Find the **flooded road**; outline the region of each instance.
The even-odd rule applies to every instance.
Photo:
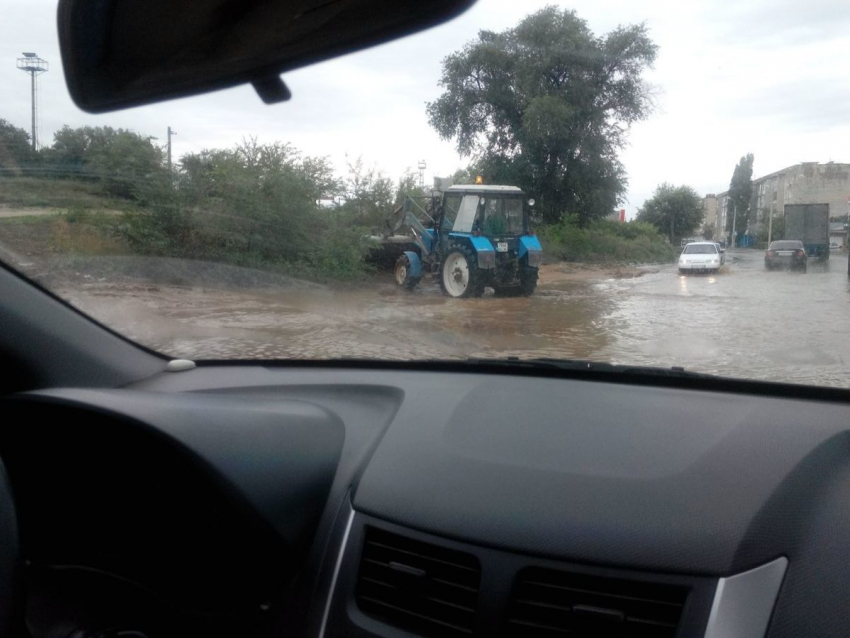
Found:
[[[645,365],[674,366],[721,375],[850,387],[850,294],[846,253],[835,253],[827,266],[811,264],[808,273],[765,272],[760,251],[729,252],[726,266],[716,275],[679,275],[675,266],[655,266],[622,273],[560,278],[556,265],[548,269],[536,294],[529,298],[503,299],[487,295],[481,299],[457,300],[444,298],[436,286],[425,282],[414,294],[396,288],[389,276],[352,292],[325,289],[224,291],[200,287],[93,283],[60,292],[87,313],[144,344],[169,355],[197,359],[252,358],[361,358],[414,359],[517,356],[575,358]]]

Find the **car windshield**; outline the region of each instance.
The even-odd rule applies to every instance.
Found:
[[[250,85],[98,115],[81,111],[69,97],[56,27],[57,0],[11,0],[0,7],[0,261],[104,325],[163,357],[199,360],[349,360],[434,361],[564,359],[685,369],[730,377],[850,388],[850,340],[844,338],[850,301],[847,249],[850,224],[850,154],[844,104],[850,103],[846,52],[850,46],[850,8],[835,0],[796,10],[763,0],[652,3],[479,0],[451,20],[415,35],[283,73],[292,99],[267,106]],[[765,252],[804,245],[806,255],[783,260]],[[318,18],[303,25],[305,38],[323,39]]]
[[[686,246],[683,252],[685,254],[717,254],[717,247],[712,244],[690,244]]]

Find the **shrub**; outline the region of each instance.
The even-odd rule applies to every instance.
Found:
[[[620,223],[608,220],[600,220],[583,227],[579,225],[577,218],[569,215],[559,223],[545,227],[539,233],[545,256],[551,261],[623,262],[634,263],[667,262],[674,260],[678,251],[668,243],[655,227],[650,224],[639,222]]]

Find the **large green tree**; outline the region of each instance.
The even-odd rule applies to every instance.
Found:
[[[430,122],[443,139],[454,139],[460,154],[474,156],[488,183],[515,183],[537,199],[545,221],[555,222],[565,214],[575,214],[582,222],[609,214],[624,197],[628,180],[617,153],[624,146],[630,125],[648,116],[652,106],[651,92],[641,74],[655,62],[657,50],[644,25],[622,26],[599,38],[575,12],[550,6],[526,17],[515,27],[502,32],[480,31],[477,38],[444,60],[441,84],[445,93],[426,107]]]
[[[735,167],[728,192],[730,200],[727,215],[726,231],[732,231],[733,221],[736,225],[736,231],[739,236],[745,232],[748,224],[751,198],[752,194],[752,180],[754,157],[752,153],[743,156]]]
[[[154,138],[144,136],[129,130],[109,127],[88,127],[72,128],[66,125],[54,134],[54,142],[52,146],[43,150],[44,170],[58,177],[70,177],[97,180],[103,183],[107,191],[116,196],[128,198],[135,196],[139,188],[147,188],[152,181],[165,179],[166,173],[162,149],[153,143]]]
[[[638,212],[637,217],[638,221],[650,223],[655,226],[663,233],[667,234],[672,244],[677,238],[690,234],[699,227],[703,220],[703,211],[700,197],[694,189],[688,186],[675,186],[665,183],[657,187],[652,197],[645,202]]]

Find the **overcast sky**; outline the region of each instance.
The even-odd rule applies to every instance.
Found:
[[[127,127],[165,142],[167,125],[178,131],[173,147],[176,156],[204,148],[229,146],[252,134],[262,142],[289,141],[308,154],[329,156],[342,173],[347,159],[360,156],[395,179],[422,159],[428,163],[426,178],[449,174],[467,162],[426,123],[425,103],[438,97],[441,59],[475,36],[479,29],[501,30],[514,25],[525,15],[550,3],[576,9],[598,35],[619,25],[646,21],[660,50],[655,68],[645,76],[658,90],[657,110],[651,118],[633,127],[628,148],[621,155],[629,176],[628,210],[630,217],[661,181],[690,185],[701,193],[725,191],[737,159],[747,152],[754,152],[756,177],[802,161],[850,161],[850,84],[846,70],[850,44],[850,4],[844,0],[761,0],[733,3],[726,0],[580,0],[564,3],[547,0],[480,0],[471,10],[448,24],[401,41],[284,75],[294,97],[288,104],[265,106],[249,86],[192,98],[96,116],[82,112],[70,101],[62,73],[55,24],[55,0],[2,0],[0,12],[0,117],[28,130],[30,125],[29,78],[14,66],[22,51],[34,51],[50,62],[50,71],[40,78],[41,143],[50,144],[53,132],[64,124]]]

